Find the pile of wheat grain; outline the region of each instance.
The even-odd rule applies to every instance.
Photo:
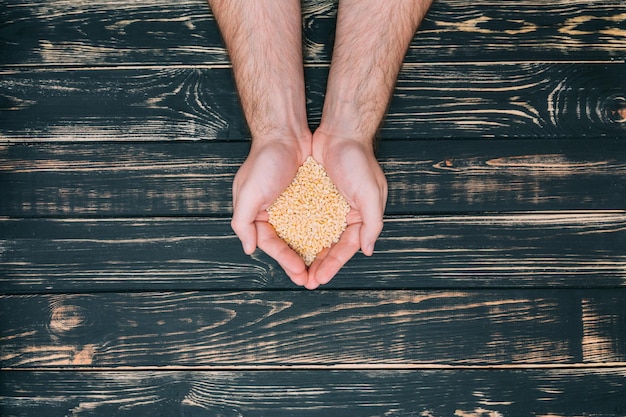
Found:
[[[273,203],[267,210],[269,217],[269,222],[274,228],[278,236],[284,241],[297,253],[301,256],[307,266],[311,264],[319,252],[337,242],[347,226],[346,219],[350,207],[334,185],[323,167],[316,162],[313,158],[309,157],[299,169],[291,184]]]

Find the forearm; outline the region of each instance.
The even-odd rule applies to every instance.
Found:
[[[433,0],[395,0],[391,1],[369,0],[340,0],[337,20],[336,39],[320,129],[341,136],[348,137],[353,136],[362,140],[371,142],[385,114],[405,54],[419,24]]]
[[[256,0],[252,1],[208,0],[228,49],[241,102],[253,139],[271,137],[300,138],[309,134],[306,116],[306,110],[301,41],[301,13],[299,0]]]

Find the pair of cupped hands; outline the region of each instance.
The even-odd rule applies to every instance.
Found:
[[[245,253],[251,255],[257,247],[276,260],[295,284],[311,290],[329,282],[343,266],[360,250],[369,257],[373,254],[375,243],[382,230],[384,212],[387,196],[387,183],[383,172],[375,156],[372,141],[334,135],[319,129],[314,133],[298,138],[281,137],[255,138],[252,143],[249,155],[236,174],[233,184],[233,214],[231,226],[241,241]],[[339,191],[350,205],[351,209],[347,216],[347,227],[337,243],[319,253],[313,263],[307,268],[302,258],[278,237],[273,227],[268,222],[268,214],[266,210],[291,183],[299,168],[310,155],[323,166]]]

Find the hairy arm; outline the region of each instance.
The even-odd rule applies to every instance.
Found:
[[[322,253],[310,268],[307,289],[328,282],[345,263],[360,249],[368,256],[373,253],[374,245],[383,227],[383,216],[387,195],[387,184],[383,173],[374,155],[374,137],[385,115],[405,54],[418,26],[433,0],[340,0],[337,21],[336,38],[321,122],[313,137],[313,157],[324,165],[329,174],[352,208],[348,218],[349,225],[337,245]]]
[[[433,0],[398,0],[388,1],[366,0],[340,0],[337,21],[337,31],[322,118],[321,128],[342,136],[353,137],[369,145],[384,116],[397,79],[405,54],[419,24]]]
[[[252,136],[250,153],[236,175],[233,184],[233,217],[231,223],[233,229],[241,241],[245,252],[251,254],[257,246],[276,259],[295,283],[303,285],[309,276],[303,261],[277,237],[273,229],[267,222],[265,210],[293,179],[298,168],[310,153],[311,135],[307,122],[303,70],[301,36],[301,13],[299,0],[256,0],[252,1],[208,0],[228,49],[243,111]]]
[[[306,116],[301,37],[301,13],[299,0],[258,0],[252,1],[208,0],[219,26],[230,56],[242,105],[253,139],[260,140],[278,135],[298,138],[308,132]]]

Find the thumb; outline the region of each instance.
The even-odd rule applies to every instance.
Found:
[[[360,236],[360,243],[362,252],[367,256],[371,256],[373,255],[375,243],[382,230],[383,226],[382,221],[376,224],[364,224],[361,229]]]
[[[254,204],[234,204],[233,216],[231,222],[231,227],[240,240],[244,251],[247,255],[251,255],[255,251],[257,244],[257,233],[255,223],[255,219],[258,211]]]
[[[248,255],[251,255],[255,251],[256,247],[256,231],[254,223],[246,223],[238,221],[234,216],[231,222],[231,226],[233,230],[239,238],[242,244],[243,251]]]
[[[374,204],[362,206],[361,212],[362,220],[362,225],[359,236],[359,239],[362,252],[367,256],[371,256],[373,253],[375,243],[379,236],[383,228],[383,209]]]

